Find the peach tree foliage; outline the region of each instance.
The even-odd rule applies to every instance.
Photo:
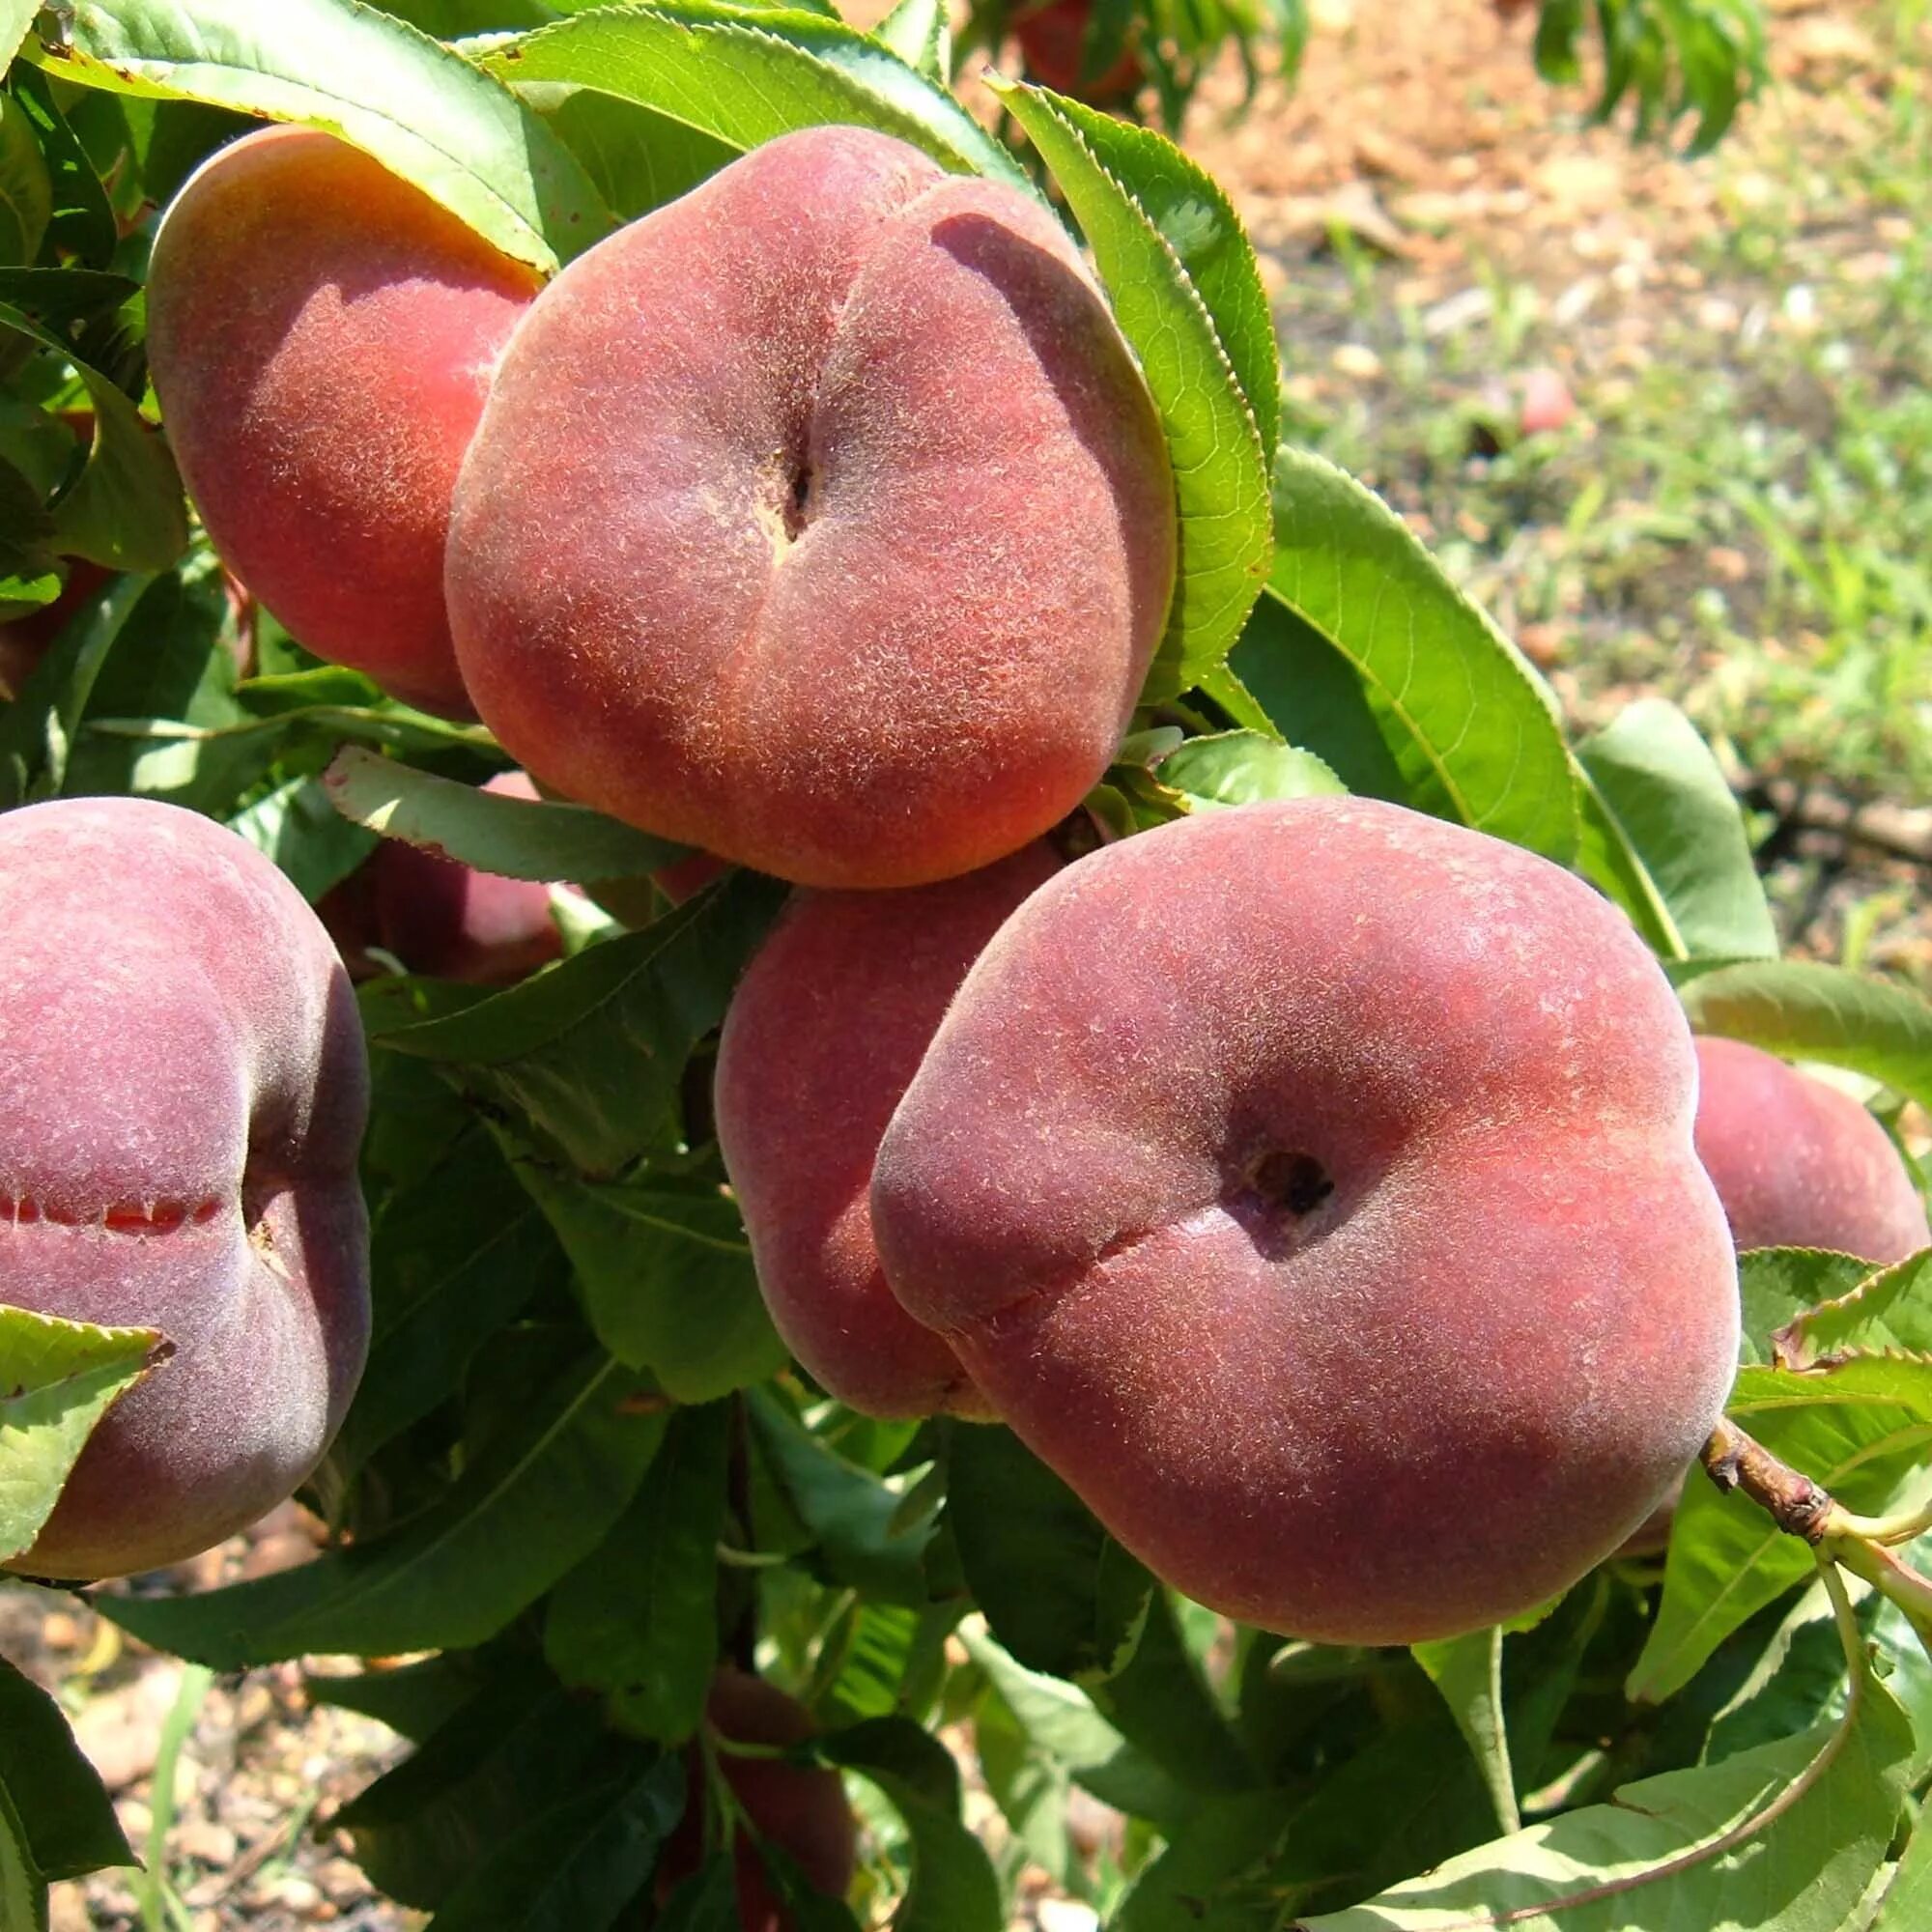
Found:
[[[1743,1356],[1712,1463],[1730,1490],[1692,1470],[1664,1557],[1611,1562],[1516,1624],[1406,1650],[1314,1645],[1222,1622],[1162,1587],[1008,1431],[980,1423],[878,1423],[815,1398],[770,1328],[716,1148],[710,1076],[724,1012],[782,895],[770,880],[731,871],[673,910],[639,884],[679,851],[581,808],[483,793],[503,758],[482,730],[408,709],[229,598],[148,420],[141,290],[149,217],[206,152],[264,115],[338,133],[540,275],[776,134],[831,121],[879,128],[953,170],[1057,188],[1138,355],[1177,470],[1178,590],[1134,728],[1082,810],[1096,838],[1244,801],[1349,790],[1487,832],[1573,869],[1629,914],[1699,1026],[1862,1076],[1887,1111],[1932,1100],[1932,1011],[1901,986],[1777,957],[1744,823],[1710,753],[1679,712],[1652,700],[1579,737],[1524,658],[1369,491],[1278,438],[1277,351],[1254,258],[1223,192],[1164,139],[1037,88],[1007,93],[1012,143],[992,139],[950,97],[943,11],[908,0],[870,37],[818,6],[418,4],[408,25],[350,0],[85,0],[42,11],[12,0],[0,151],[0,611],[15,621],[53,607],[83,563],[99,571],[0,706],[0,806],[117,792],[172,801],[233,826],[315,901],[395,837],[508,876],[586,886],[563,962],[508,990],[388,975],[363,989],[376,1099],[361,1168],[374,1232],[375,1335],[361,1391],[306,1497],[334,1536],[312,1565],[196,1596],[99,1593],[100,1610],[145,1640],[219,1670],[318,1655],[421,1662],[313,1679],[314,1695],[382,1717],[414,1747],[338,1817],[376,1884],[441,1927],[733,1924],[731,1855],[677,1860],[689,1750],[728,1785],[731,1736],[705,1709],[718,1666],[752,1660],[809,1707],[816,1735],[769,1747],[843,1775],[867,1830],[849,1900],[816,1897],[776,1838],[753,1848],[798,1925],[996,1929],[1026,1861],[1126,1929],[1748,1926],[1801,1932],[1927,1922],[1932,1840],[1913,1829],[1932,1760],[1932,1592],[1913,1565],[1932,1413],[1932,1267],[1775,1249],[1745,1262]],[[0,1312],[0,1560],[31,1544],[90,1428],[133,1378],[165,1372],[165,1338]],[[43,1924],[46,1884],[132,1857],[55,1703],[0,1661],[0,1926]],[[976,1837],[941,1730],[971,1746],[1004,1831]],[[1096,1857],[1080,1849],[1076,1792],[1123,1814]],[[1508,1497],[1443,1494],[1443,1512],[1508,1510]]]

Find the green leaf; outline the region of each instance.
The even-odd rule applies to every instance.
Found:
[[[399,1667],[369,1670],[347,1676],[310,1672],[304,1676],[304,1693],[311,1704],[353,1711],[374,1719],[412,1743],[419,1743],[456,1715],[476,1693],[478,1686],[468,1666],[470,1656],[437,1656]]]
[[[1195,810],[1253,802],[1341,793],[1347,789],[1331,768],[1314,753],[1293,748],[1257,730],[1239,730],[1190,739],[1161,760],[1156,772],[1160,782],[1183,795]]]
[[[1739,1266],[1743,1318],[1741,1359],[1748,1363],[1771,1363],[1774,1359],[1773,1337],[1807,1311],[1847,1294],[1874,1273],[1869,1263],[1848,1256],[1811,1249],[1759,1249],[1740,1254]]]
[[[690,848],[655,838],[580,805],[502,796],[423,771],[352,745],[338,753],[322,780],[337,810],[354,824],[489,873],[522,880],[596,882],[643,874],[690,856]]]
[[[375,849],[376,838],[345,820],[334,809],[319,778],[289,779],[227,820],[230,829],[252,844],[282,870],[312,904],[353,872]]]
[[[1607,727],[1581,741],[1576,752],[1633,864],[1652,883],[1680,952],[1728,958],[1776,957],[1778,940],[1753,862],[1741,810],[1708,747],[1681,709],[1654,696],[1629,704]]]
[[[599,1711],[528,1664],[515,1663],[490,1677],[408,1757],[365,1788],[332,1822],[351,1834],[358,1862],[378,1889],[407,1905],[433,1909],[454,1892],[521,1827],[560,1793],[583,1786],[588,1770],[610,1744]]]
[[[1861,977],[1835,966],[1811,961],[1767,961],[1719,965],[1679,982],[1680,997],[1694,1029],[1754,1043],[1788,1059],[1820,1061],[1866,1074],[1923,1105],[1932,1105],[1932,1006],[1901,985]]]
[[[913,1868],[909,1892],[893,1921],[894,1932],[1000,1932],[1006,1923],[998,1883],[984,1848],[960,1821],[957,1767],[944,1746],[908,1719],[878,1719],[822,1737],[820,1754],[866,1776],[883,1792],[903,1818],[911,1840]]]
[[[11,94],[0,94],[0,268],[29,265],[38,254],[53,211],[52,184],[39,146],[36,128],[25,107]]]
[[[517,86],[518,95],[540,115],[583,167],[607,205],[620,221],[632,220],[682,195],[736,157],[738,148],[669,115],[589,86],[538,81]]]
[[[1137,1645],[1157,1585],[1150,1573],[1113,1539],[1066,1486],[1004,1428],[965,1424],[949,1429],[947,1520],[970,1588],[1000,1643],[1027,1668],[1094,1685],[1124,1668]]]
[[[1178,1779],[1134,1746],[1103,1716],[1086,1692],[1058,1677],[1029,1670],[982,1630],[970,1627],[961,1634],[966,1649],[1027,1740],[1039,1753],[1102,1802],[1131,1815],[1151,1819],[1170,1831],[1201,1802],[1189,1779]]]
[[[56,248],[93,270],[106,267],[119,242],[118,224],[102,185],[43,75],[22,62],[14,64],[7,78],[15,99],[36,128],[41,153],[49,171],[53,197],[48,234]],[[36,11],[32,0],[25,0],[29,21]]]
[[[1405,1717],[1392,1711],[1365,1744],[1307,1789],[1277,1789],[1211,1799],[1173,1835],[1168,1851],[1143,1874],[1117,1918],[1121,1932],[1278,1932],[1285,1918],[1328,1899],[1352,1897],[1431,1865],[1479,1840],[1494,1815],[1476,1768],[1441,1703],[1427,1691],[1428,1705]]]
[[[1916,1420],[1932,1425],[1932,1359],[1854,1354],[1800,1370],[1749,1367],[1741,1371],[1735,1399],[1739,1404],[1765,1406],[1813,1406],[1824,1403],[1861,1406],[1872,1411],[1889,1410],[1896,1425]]]
[[[103,1867],[129,1865],[135,1861],[99,1775],[76,1745],[63,1713],[52,1697],[0,1657],[0,1800],[10,1806],[20,1833],[20,1844],[37,1874],[47,1880],[68,1880]],[[0,1901],[7,1896],[0,1879]],[[12,1923],[0,1912],[0,1924]]]
[[[116,715],[158,715],[218,729],[242,716],[236,700],[235,619],[213,554],[204,550],[150,584],[121,628],[95,680],[63,782],[66,795],[138,792],[218,816],[266,776],[265,743],[223,739],[206,745],[154,752],[135,739],[109,728]]]
[[[1895,1869],[1890,1875],[1876,1917],[1870,1921],[1869,1932],[1918,1932],[1932,1920],[1932,1830],[1925,1829],[1921,1816]]]
[[[4,71],[17,51],[39,9],[39,0],[0,0],[0,71]]]
[[[1274,494],[1276,547],[1268,591],[1324,639],[1356,670],[1386,727],[1384,737],[1403,776],[1409,803],[1568,864],[1576,854],[1579,830],[1569,757],[1548,692],[1524,659],[1380,499],[1320,456],[1285,448],[1276,459]],[[1269,713],[1291,740],[1322,753],[1353,789],[1363,789],[1321,739],[1300,729],[1294,714],[1269,703]]]
[[[652,1922],[653,1932],[740,1932],[741,1924],[737,1907],[735,1857],[723,1849],[674,1888]]]
[[[382,1447],[456,1392],[477,1349],[543,1292],[564,1287],[569,1273],[563,1254],[539,1211],[519,1189],[489,1134],[469,1124],[419,1182],[389,1197],[377,1208],[371,1226],[373,1324],[368,1360],[353,1405],[330,1454],[330,1465],[346,1475],[360,1468]]]
[[[171,565],[186,547],[188,533],[181,481],[166,444],[109,376],[77,357],[71,347],[13,305],[0,301],[0,327],[54,352],[72,366],[87,392],[95,416],[93,442],[81,475],[53,506],[53,544],[61,554],[82,556],[114,571],[159,571]]]
[[[11,704],[0,709],[0,809],[58,796],[62,790],[79,724],[97,680],[122,628],[150,586],[152,580],[130,576],[109,586],[100,599],[70,622]]]
[[[1462,1855],[1356,1907],[1304,1921],[1308,1932],[1413,1932],[1509,1925],[1530,1932],[1608,1932],[1669,1920],[1686,1926],[1776,1926],[1779,1932],[1839,1932],[1886,1857],[1898,1819],[1913,1739],[1905,1715],[1859,1657],[1856,1703],[1844,1721],[1707,1765],[1656,1776],[1620,1788],[1611,1804],[1588,1806]]]
[[[1625,910],[1646,944],[1662,959],[1673,962],[1688,957],[1688,948],[1654,879],[1647,873],[1590,774],[1579,763],[1575,769],[1579,833],[1576,868]]]
[[[646,1882],[685,1804],[686,1771],[680,1758],[665,1755],[647,1770],[567,1796],[529,1818],[440,1904],[426,1932],[497,1932],[513,1925],[521,1932],[600,1932],[618,1921]]]
[[[1781,1533],[1768,1515],[1739,1492],[1721,1493],[1694,1467],[1679,1501],[1666,1564],[1663,1591],[1647,1641],[1626,1683],[1633,1701],[1661,1702],[1683,1688],[1730,1634],[1793,1585],[1814,1573],[1810,1549],[1800,1539]],[[1932,1428],[1906,1408],[1875,1404],[1854,1391],[1759,1367],[1746,1367],[1726,1411],[1772,1454],[1821,1484],[1851,1511],[1878,1516],[1894,1509],[1923,1464]]]
[[[947,1669],[946,1641],[967,1607],[957,1600],[925,1608],[855,1601],[819,1648],[813,1681],[823,1687],[811,1698],[814,1710],[830,1723],[850,1723],[868,1718],[928,1709]]]
[[[1413,1645],[1410,1655],[1442,1695],[1480,1770],[1504,1833],[1515,1833],[1520,1826],[1503,1711],[1501,1663],[1504,1634],[1499,1626],[1457,1637]]]
[[[652,109],[741,151],[801,127],[843,123],[870,127],[908,141],[955,172],[980,172],[1020,187],[1031,187],[1012,157],[948,94],[873,38],[804,8],[739,9],[693,0],[584,12],[485,53],[483,69],[518,87],[554,82],[589,87]]]
[[[153,1328],[98,1326],[56,1319],[0,1303],[0,1564],[30,1548],[53,1510],[69,1474],[99,1419],[122,1393],[173,1354],[173,1344]]]
[[[1090,244],[1122,332],[1136,353],[1169,442],[1177,492],[1178,571],[1169,623],[1143,698],[1156,703],[1196,684],[1228,656],[1267,574],[1271,551],[1266,455],[1257,420],[1212,315],[1157,217],[1162,211],[1179,223],[1181,204],[1167,197],[1192,167],[1183,161],[1151,175],[1162,205],[1151,213],[1112,164],[1122,158],[1149,173],[1144,156],[1122,153],[1110,137],[1097,150],[1072,104],[1035,87],[1003,89],[1002,100],[1031,138],[1065,194]],[[1197,242],[1208,235],[1209,207],[1191,217]],[[1246,242],[1241,237],[1227,282],[1234,286]],[[1259,363],[1260,352],[1251,346],[1242,351],[1245,362]],[[1234,249],[1238,226],[1218,237]]]
[[[947,8],[938,0],[899,0],[873,31],[876,38],[907,64],[937,86],[947,87],[951,66],[952,39]]]
[[[1273,462],[1280,426],[1280,362],[1271,312],[1255,253],[1233,203],[1216,180],[1165,135],[1040,87],[1025,91],[1051,103],[1053,113],[1079,136],[1099,168],[1135,204],[1179,261],[1207,313],[1257,429],[1264,467]]]
[[[1165,1592],[1157,1589],[1151,1597],[1132,1654],[1117,1671],[1090,1676],[1085,1685],[1096,1707],[1136,1747],[1170,1775],[1199,1793],[1240,1790],[1258,1781],[1249,1757],[1208,1690],[1196,1662],[1181,1639],[1171,1602]]]
[[[923,1559],[934,1529],[930,1520],[901,1521],[902,1493],[879,1478],[838,1455],[786,1410],[769,1390],[753,1390],[747,1399],[755,1440],[786,1500],[810,1535],[825,1578],[861,1590],[884,1602],[922,1607],[929,1601]]]
[[[1295,1804],[1287,1792],[1269,1791],[1213,1800],[1168,1836],[1168,1843],[1133,1885],[1113,1923],[1117,1932],[1277,1932],[1283,1922],[1283,1896],[1267,1870]]]
[[[98,4],[44,12],[26,51],[50,72],[86,85],[151,99],[185,99],[325,129],[355,145],[446,208],[507,255],[546,273],[603,236],[611,223],[581,168],[541,121],[498,82],[415,29],[352,0],[281,0],[267,14],[252,0],[98,0]]]
[[[1405,725],[1372,693],[1352,665],[1322,634],[1278,599],[1264,595],[1251,613],[1227,668],[1239,676],[1239,690],[1264,715],[1276,735],[1321,757],[1351,793],[1400,803],[1409,802],[1410,788],[1393,749],[1408,739]]]
[[[1267,711],[1236,675],[1231,659],[1208,673],[1200,680],[1198,690],[1223,710],[1237,728],[1257,731],[1277,742],[1282,742],[1282,734]],[[1255,622],[1255,616],[1264,611],[1278,611],[1285,619],[1289,614],[1279,605],[1258,604],[1243,633],[1244,639]],[[1332,661],[1332,655],[1322,646],[1322,655]]]
[[[676,1414],[636,1497],[611,1536],[563,1579],[550,1599],[545,1627],[545,1657],[566,1687],[604,1692],[606,1709],[620,1729],[669,1744],[682,1743],[697,1730],[718,1652],[718,1546],[724,1527],[733,1413],[730,1404],[719,1403]]]
[[[25,1932],[47,1932],[48,1896],[44,1882],[32,1863],[25,1847],[25,1834],[7,1793],[0,1789],[0,1924]]]
[[[516,1159],[516,1174],[553,1227],[574,1265],[586,1314],[601,1345],[625,1365],[649,1371],[676,1401],[699,1404],[767,1378],[789,1358],[766,1312],[738,1208],[715,1180],[650,1175],[618,1182],[596,1182],[562,1174],[537,1160]]]
[[[480,1643],[546,1591],[607,1535],[640,1482],[667,1426],[662,1404],[639,1380],[599,1354],[573,1368],[535,1396],[526,1416],[469,1468],[444,1500],[388,1533],[284,1573],[190,1598],[102,1600],[102,1611],[145,1641],[225,1671],[311,1653],[379,1656]]]
[[[1782,1353],[1795,1366],[1808,1366],[1818,1358],[1857,1351],[1902,1351],[1932,1358],[1932,1251],[1924,1251],[1889,1267],[1877,1270],[1861,1269],[1861,1280],[1820,1306],[1811,1307],[1791,1320]]]
[[[472,1099],[525,1122],[585,1176],[614,1179],[646,1151],[673,1150],[681,1141],[680,1083],[692,1047],[721,1022],[736,980],[782,902],[786,889],[778,882],[741,869],[643,929],[593,947],[522,984],[443,1018],[387,1032],[383,1047],[439,1063]]]

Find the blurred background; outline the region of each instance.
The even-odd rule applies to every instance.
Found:
[[[1645,691],[1675,697],[1713,734],[1751,818],[1789,949],[1902,975],[1932,995],[1932,935],[1921,887],[1932,838],[1932,0],[1682,0],[1679,17],[1710,31],[1689,48],[1644,41],[1640,0],[1197,0],[1188,17],[1217,29],[1175,64],[1142,41],[1173,0],[1078,0],[1026,53],[1037,73],[1072,84],[1097,6],[1087,83],[1170,127],[1229,189],[1258,246],[1280,329],[1290,434],[1378,488],[1541,667],[1586,727]],[[153,1875],[111,1874],[56,1889],[55,1932],[273,1932],[318,1924],[388,1932],[416,1921],[371,1897],[329,1816],[399,1752],[381,1724],[321,1702],[294,1664],[226,1682],[144,1653],[71,1598],[12,1585],[0,1594],[0,1648],[59,1691]],[[305,1517],[292,1504],[247,1537],[148,1587],[202,1586],[301,1560],[314,1548]],[[1095,1932],[1096,1913],[1045,1883],[982,1790],[968,1795],[968,1820],[1020,1870],[1021,1923],[1052,1932]],[[967,97],[992,118],[993,97],[971,80],[989,57],[1019,72],[1021,6],[1000,11],[958,12]],[[1605,18],[1629,25],[1627,88],[1603,119]],[[1120,1822],[1094,1804],[1081,1848],[1103,1876]]]

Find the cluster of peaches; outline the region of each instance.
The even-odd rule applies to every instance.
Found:
[[[315,132],[265,130],[223,150],[189,182],[158,232],[148,297],[153,371],[175,452],[222,557],[303,642],[424,708],[479,718],[542,788],[800,888],[735,994],[717,1061],[718,1135],[774,1322],[825,1391],[876,1416],[955,1415],[1007,1422],[1159,1577],[1224,1613],[1310,1639],[1406,1643],[1481,1627],[1544,1603],[1626,1543],[1681,1479],[1719,1418],[1738,1351],[1735,1243],[1808,1242],[1891,1261],[1927,1241],[1923,1208],[1883,1131],[1856,1103],[1743,1046],[1692,1040],[1667,980],[1621,914],[1573,875],[1522,850],[1382,802],[1319,797],[1210,810],[1069,860],[1057,834],[1114,756],[1166,623],[1178,551],[1173,484],[1159,418],[1100,293],[1046,207],[871,132],[826,127],[775,140],[587,251],[546,287],[369,157]],[[367,1327],[366,1239],[354,1165],[366,1101],[361,1037],[340,959],[295,890],[240,839],[185,812],[125,799],[37,806],[0,819],[0,1302],[166,1330],[178,1352],[109,1415],[23,1569],[80,1577],[151,1566],[214,1541],[288,1492],[322,1452],[355,1385]]]

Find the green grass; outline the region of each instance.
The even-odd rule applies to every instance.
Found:
[[[1288,432],[1367,477],[1421,526],[1455,573],[1531,646],[1585,719],[1605,713],[1638,685],[1674,696],[1755,775],[1826,776],[1842,791],[1923,802],[1932,783],[1932,0],[1898,0],[1867,17],[1890,58],[1815,97],[1776,103],[1715,158],[1721,219],[1690,237],[1658,229],[1660,254],[1694,267],[1701,286],[1623,293],[1567,325],[1552,317],[1550,298],[1581,270],[1566,256],[1544,290],[1478,264],[1488,315],[1449,327],[1399,299],[1406,271],[1344,242],[1311,271],[1296,264],[1279,307],[1292,405]],[[1567,368],[1585,420],[1553,434],[1518,437],[1508,385],[1544,362]],[[1331,348],[1344,339],[1375,349],[1381,376],[1352,383],[1328,374]]]

